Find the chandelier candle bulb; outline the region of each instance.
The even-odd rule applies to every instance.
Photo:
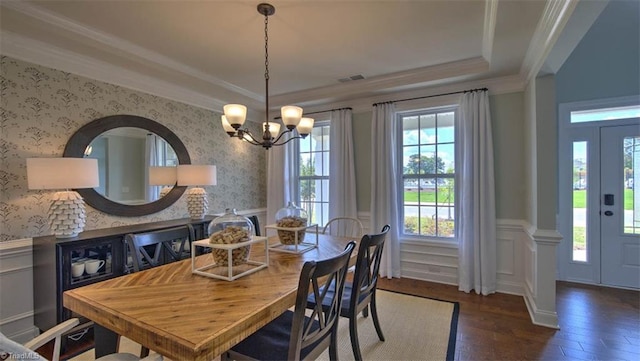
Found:
[[[239,127],[243,125],[246,119],[247,107],[243,105],[239,104],[228,104],[223,107],[226,118],[229,123],[234,129],[238,129]]]
[[[304,137],[309,134],[310,134],[313,128],[314,123],[314,119],[313,118],[303,117],[298,125],[296,129],[301,136]]]
[[[278,123],[273,122],[269,122],[269,131],[272,137],[273,138],[277,137],[280,131],[281,125]],[[263,132],[267,131],[266,130],[266,126],[267,122],[263,123]]]
[[[281,109],[281,114],[282,120],[284,124],[288,129],[292,129],[296,127],[300,121],[302,117],[303,109],[299,107],[295,106],[283,106]]]
[[[225,132],[231,136],[233,136],[234,135],[236,131],[231,125],[227,119],[228,118],[224,115],[222,115],[221,118],[222,125]]]

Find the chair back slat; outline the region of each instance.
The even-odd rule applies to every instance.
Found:
[[[326,234],[339,237],[350,237],[355,239],[359,239],[362,237],[363,229],[362,223],[356,218],[346,217],[337,217],[331,219],[325,226],[323,229],[323,234]]]
[[[195,240],[195,233],[193,227],[189,224],[184,226],[176,227],[150,232],[134,234],[126,234],[125,239],[129,252],[132,257],[133,268],[135,272],[184,259],[190,255],[190,250],[191,242]]]

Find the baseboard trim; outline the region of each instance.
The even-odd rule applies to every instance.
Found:
[[[558,319],[557,313],[553,312],[538,310],[536,306],[535,301],[532,295],[525,288],[525,294],[524,299],[533,324],[550,328],[556,329],[560,329]]]

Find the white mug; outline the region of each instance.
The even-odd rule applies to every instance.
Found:
[[[97,260],[89,260],[85,262],[85,268],[87,273],[90,274],[94,274],[98,272],[100,268],[104,266],[105,262],[104,260],[99,260],[95,259]]]
[[[73,277],[78,277],[82,276],[85,270],[85,264],[82,262],[73,262],[71,266],[71,272]]]

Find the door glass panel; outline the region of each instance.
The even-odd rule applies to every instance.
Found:
[[[640,117],[640,105],[629,106],[610,108],[592,109],[580,111],[572,111],[570,115],[570,123],[580,123],[598,121],[604,121],[620,119],[635,118]]]
[[[631,234],[640,234],[640,184],[634,182],[634,179],[640,179],[638,175],[640,168],[640,137],[625,137],[623,143],[623,158],[624,164],[623,168],[624,190],[624,233]]]
[[[573,143],[573,214],[572,261],[587,262],[587,256],[588,244],[587,235],[587,181],[588,177],[587,158],[587,141],[578,141]]]

